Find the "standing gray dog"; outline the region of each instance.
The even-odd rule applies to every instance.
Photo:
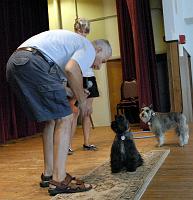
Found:
[[[179,138],[179,145],[181,146],[185,146],[183,145],[188,144],[189,136],[189,129],[187,124],[185,115],[179,112],[159,113],[153,111],[152,106],[147,107],[147,106],[141,109],[140,115],[139,115],[141,120],[145,123],[149,125],[150,130],[154,133],[157,139],[159,147],[163,145],[164,143],[164,133],[168,130],[174,127]]]

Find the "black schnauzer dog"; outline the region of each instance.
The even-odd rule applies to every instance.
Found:
[[[122,115],[116,115],[115,117],[115,121],[111,121],[111,128],[116,134],[114,141],[111,148],[111,169],[112,173],[117,173],[121,171],[122,170],[126,169],[126,171],[132,172],[136,171],[137,167],[143,165],[143,159],[136,147],[134,142],[132,133],[128,130],[129,128],[129,124],[127,119]]]

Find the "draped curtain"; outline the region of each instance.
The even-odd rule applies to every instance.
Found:
[[[128,80],[131,77],[136,78],[138,86],[139,102],[140,108],[143,104],[148,105],[153,104],[154,110],[158,111],[160,106],[158,88],[157,70],[155,52],[153,33],[150,8],[149,1],[139,0],[116,0],[118,18],[120,43],[122,64],[123,70],[124,75],[123,76],[124,80]]]
[[[22,105],[18,104],[17,100],[11,91],[7,82],[6,81],[6,63],[9,57],[18,46],[25,40],[33,35],[49,29],[47,0],[0,0],[0,38],[1,42],[0,49],[0,143],[4,143],[8,140],[22,137],[32,135],[41,130],[43,124],[37,124],[28,120],[25,116],[23,110]]]
[[[129,13],[129,11],[127,8],[127,2],[124,0],[118,0],[117,3],[117,12],[118,18],[117,16],[118,22],[118,23],[120,43],[121,59],[123,75],[123,80],[128,81],[132,81],[130,80],[136,79],[135,58],[134,49],[133,38],[133,34],[132,30],[131,21]]]

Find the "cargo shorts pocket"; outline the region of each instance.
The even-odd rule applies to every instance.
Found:
[[[22,69],[22,70],[26,68],[26,65],[30,62],[30,58],[28,56],[18,55],[20,52],[18,52],[17,55],[13,56],[11,62],[12,60],[13,65],[15,66],[15,70],[17,71]]]
[[[64,112],[65,109],[69,109],[69,103],[67,97],[66,92],[62,84],[52,84],[48,85],[40,85],[39,87],[39,91],[42,105],[46,111],[56,113]]]
[[[11,61],[16,65],[19,66],[20,65],[24,65],[28,63],[29,59],[28,57],[17,57],[19,58],[15,58]]]

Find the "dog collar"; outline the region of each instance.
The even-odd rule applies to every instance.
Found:
[[[122,135],[121,137],[121,141],[122,139],[123,141],[126,139],[125,135]]]
[[[130,139],[131,137],[132,132],[131,134],[131,132],[127,130],[127,132],[126,130],[120,138],[122,141],[127,140],[125,139]]]

